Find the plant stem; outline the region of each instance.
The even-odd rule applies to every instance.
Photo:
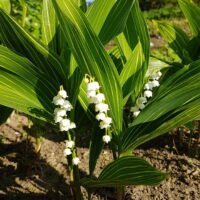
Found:
[[[74,166],[73,169],[73,182],[74,194],[76,195],[74,195],[76,198],[76,200],[82,200],[83,198],[81,191],[80,185],[79,182],[80,179],[78,166]]]
[[[120,187],[117,187],[116,190],[116,200],[124,200],[125,196],[125,190],[124,186]]]

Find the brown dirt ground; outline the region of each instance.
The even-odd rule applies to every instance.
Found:
[[[7,124],[0,126],[0,136],[1,140],[0,145],[0,200],[71,200],[68,184],[69,184],[66,168],[67,162],[63,155],[64,143],[64,136],[53,133],[48,131],[43,140],[40,152],[36,154],[36,147],[32,137],[26,135],[22,126],[29,124],[25,116],[14,114],[10,119]],[[200,162],[199,158],[200,154],[199,133],[195,133],[192,138],[188,139],[188,135],[177,129],[172,133],[152,141],[136,150],[134,154],[145,159],[154,166],[163,171],[170,172],[169,178],[157,186],[132,186],[126,187],[126,200],[200,200]],[[103,188],[97,191],[92,197],[93,200],[114,200],[114,193],[112,189]],[[104,165],[111,161],[111,152],[105,147],[102,153],[95,172],[96,175],[100,173]],[[87,174],[88,158],[88,149],[84,147],[79,147],[78,152],[82,161],[80,167],[83,172]],[[85,199],[87,199],[85,190]]]

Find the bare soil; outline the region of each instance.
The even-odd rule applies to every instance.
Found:
[[[63,155],[64,145],[64,136],[60,134],[56,134],[48,130],[43,139],[40,151],[36,152],[37,147],[35,142],[32,137],[26,135],[23,126],[28,124],[28,120],[25,116],[13,114],[8,123],[0,126],[0,136],[1,140],[0,145],[0,200],[72,200],[69,190],[69,184],[66,167],[67,163],[66,159]],[[199,132],[194,132],[191,138],[189,133],[180,128],[171,133],[161,137],[137,149],[133,154],[145,159],[154,166],[163,171],[170,172],[169,178],[156,186],[130,186],[126,187],[126,200],[200,200],[200,149]],[[92,197],[93,200],[114,200],[114,191],[110,188],[104,188],[95,192]],[[102,153],[96,169],[95,174],[98,175],[104,166],[111,161],[111,152],[105,147]],[[78,151],[81,158],[81,163],[80,168],[83,174],[87,173],[88,163],[88,148],[79,146]],[[83,190],[85,199],[87,199],[86,192]]]

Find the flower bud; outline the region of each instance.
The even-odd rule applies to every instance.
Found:
[[[65,99],[66,98],[68,97],[67,92],[63,89],[58,92],[58,96],[59,96]]]
[[[144,91],[144,97],[150,98],[151,96],[152,98],[152,91],[148,90]]]
[[[64,155],[67,156],[71,155],[72,154],[71,149],[67,148],[64,150]]]
[[[73,165],[78,165],[80,163],[80,159],[77,157],[73,158],[72,161]]]
[[[104,141],[102,142],[109,143],[111,141],[111,137],[108,135],[104,135],[102,139]]]

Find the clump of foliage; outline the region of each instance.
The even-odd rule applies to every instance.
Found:
[[[188,64],[200,58],[200,29],[198,25],[197,25],[200,21],[200,7],[196,5],[192,2],[184,0],[179,0],[179,5],[181,9],[188,21],[192,35],[187,35],[183,29],[174,25],[167,23],[161,22],[157,22],[157,25],[160,32],[165,39],[168,43],[170,48],[173,49],[173,50],[180,59],[180,63],[184,64]]]
[[[117,199],[123,199],[123,187],[127,185],[151,185],[158,184],[167,177],[166,173],[161,172],[153,167],[143,159],[132,155],[132,151],[140,145],[167,132],[172,128],[200,117],[200,63],[200,59],[181,67],[170,67],[157,60],[150,58],[150,43],[147,28],[137,0],[111,0],[107,1],[97,0],[87,9],[85,1],[69,0],[43,0],[42,15],[42,43],[33,37],[8,14],[0,9],[0,39],[2,43],[0,47],[0,104],[18,110],[38,119],[52,123],[60,131],[66,133],[66,145],[65,154],[68,160],[71,182],[75,199],[82,199],[81,186],[87,189],[89,199],[91,193],[98,187],[117,187]],[[77,153],[77,136],[80,130],[87,125],[81,119],[92,124],[89,154],[89,175],[80,179],[78,165],[81,161]],[[108,145],[113,152],[113,161],[104,168],[98,177],[93,176],[97,161],[104,145]],[[103,47],[113,38],[117,44],[111,49],[107,50]]]

